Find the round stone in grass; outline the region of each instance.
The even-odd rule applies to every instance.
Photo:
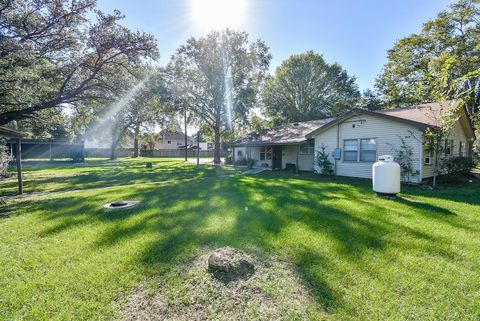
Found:
[[[254,267],[253,260],[248,256],[239,250],[229,247],[223,247],[216,250],[209,256],[208,263],[208,270],[225,281],[230,281],[240,277],[247,277],[254,273]]]
[[[126,200],[122,200],[120,201],[116,201],[109,203],[105,204],[103,207],[107,209],[122,209],[131,208],[136,206],[140,203],[137,201]]]

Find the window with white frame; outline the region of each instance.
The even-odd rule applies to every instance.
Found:
[[[369,138],[365,139],[361,139],[360,142],[360,161],[367,162],[375,162],[377,157],[377,147],[376,140],[373,138]]]
[[[459,156],[461,157],[465,157],[466,155],[466,150],[465,146],[466,148],[465,142],[461,141],[459,143]]]
[[[346,139],[348,140],[344,140],[344,161],[347,162],[356,162],[358,159],[358,140],[356,139]]]
[[[431,165],[433,164],[432,153],[431,151],[425,151],[425,155],[424,162],[425,165]]]
[[[445,141],[445,156],[451,156],[453,153],[453,140],[447,139]]]
[[[314,143],[315,145],[314,139],[309,139],[306,143],[302,143],[300,146],[300,154],[314,154]]]
[[[260,152],[260,160],[271,160],[272,158],[272,147],[270,146],[262,146]]]
[[[237,152],[237,156],[240,157],[244,156],[243,155],[243,151],[242,150],[238,150]]]

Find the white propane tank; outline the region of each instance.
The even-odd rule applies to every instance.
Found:
[[[400,165],[394,161],[394,157],[389,155],[383,155],[378,157],[378,161],[372,165],[372,172],[373,190],[378,194],[383,195],[381,194],[394,195],[400,192]]]

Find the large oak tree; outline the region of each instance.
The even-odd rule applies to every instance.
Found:
[[[276,69],[275,74],[267,80],[263,93],[263,101],[267,114],[277,124],[318,119],[338,114],[351,108],[355,107],[360,97],[360,93],[354,77],[349,76],[346,71],[338,63],[328,64],[321,55],[311,51],[301,54],[293,55],[286,60]]]
[[[251,108],[257,105],[259,90],[267,72],[271,56],[265,43],[260,40],[250,42],[246,33],[227,29],[223,31],[216,31],[209,33],[206,37],[196,38],[191,38],[177,50],[167,68],[172,97],[181,108],[187,107],[205,124],[211,128],[214,138],[214,163],[220,163],[220,139],[223,132],[227,131],[232,124],[245,121]]]
[[[84,105],[88,102],[109,103],[120,91],[114,86],[119,70],[128,71],[144,59],[157,58],[158,54],[155,39],[151,35],[138,31],[134,32],[120,25],[120,20],[124,17],[117,11],[110,15],[95,10],[95,0],[2,0],[0,4],[0,126],[15,120],[35,118],[45,110],[70,106]],[[92,23],[87,20],[88,15],[97,19]]]

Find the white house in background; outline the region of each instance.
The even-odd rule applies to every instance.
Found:
[[[249,157],[255,161],[256,166],[263,166],[275,169],[284,169],[289,166],[294,166],[300,170],[311,171],[319,171],[315,161],[315,155],[324,145],[334,166],[335,175],[368,178],[372,178],[372,165],[380,155],[388,154],[395,155],[401,144],[401,137],[413,150],[414,166],[419,174],[409,179],[414,182],[419,182],[423,179],[433,176],[433,157],[425,152],[424,133],[429,128],[437,127],[442,113],[449,109],[458,110],[455,124],[445,141],[446,148],[444,157],[455,156],[470,156],[473,141],[475,137],[472,125],[463,108],[459,108],[456,102],[422,104],[414,108],[392,109],[377,112],[359,109],[354,109],[338,117],[283,125],[279,127],[250,133],[233,144],[233,150],[234,160]]]
[[[199,144],[198,144],[201,150],[213,150],[214,148],[214,142],[200,141]],[[196,141],[195,144],[196,146]]]
[[[154,149],[158,150],[167,149],[173,149],[184,148],[185,144],[185,134],[182,132],[174,132],[165,130],[160,132],[159,139],[155,143]],[[194,142],[193,138],[187,135],[187,146],[191,146]]]

